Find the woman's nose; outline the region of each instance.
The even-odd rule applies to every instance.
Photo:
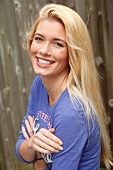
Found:
[[[39,49],[39,53],[42,55],[50,56],[51,55],[50,44],[48,43],[47,43],[43,44],[43,46]]]

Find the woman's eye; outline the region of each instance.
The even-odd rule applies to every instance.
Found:
[[[43,39],[39,37],[34,37],[34,40],[38,41],[36,42],[41,42]]]
[[[65,46],[61,43],[55,42],[55,46],[58,47],[63,47]]]

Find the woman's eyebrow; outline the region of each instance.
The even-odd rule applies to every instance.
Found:
[[[61,41],[66,44],[66,41],[61,38],[53,38],[53,40],[57,41]]]
[[[42,37],[44,37],[44,36],[38,33],[33,34],[36,35],[38,35]]]

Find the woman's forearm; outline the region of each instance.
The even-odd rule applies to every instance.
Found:
[[[33,149],[29,144],[29,139],[25,141],[20,145],[20,154],[23,159],[28,162],[30,162],[34,160],[35,158],[36,153]]]
[[[20,149],[20,154],[23,159],[28,162],[30,162],[34,160],[36,156],[36,151],[34,151],[32,147],[31,147],[29,143],[30,143],[29,139],[25,141],[21,144]],[[34,165],[36,170],[43,170],[48,167],[45,161],[43,160],[45,159],[41,159],[36,161],[35,161]],[[37,152],[37,157],[41,157],[41,154]]]
[[[35,168],[35,170],[43,170],[48,167],[46,163],[42,158],[41,160],[37,160],[34,164]]]

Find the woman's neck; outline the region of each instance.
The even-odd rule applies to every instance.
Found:
[[[59,76],[58,80],[57,78],[47,78],[43,77],[42,80],[43,83],[48,93],[48,101],[50,106],[52,106],[58,99],[61,95],[64,90],[66,89],[67,85],[67,77],[68,77],[66,74],[65,76],[61,78]]]

